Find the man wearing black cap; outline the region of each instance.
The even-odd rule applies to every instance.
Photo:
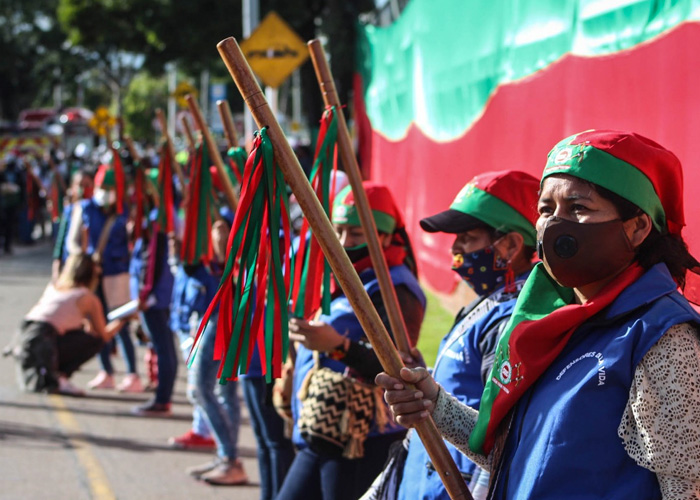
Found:
[[[517,171],[487,172],[474,178],[462,189],[448,209],[419,221],[425,232],[442,232],[456,235],[451,250],[453,258],[452,269],[462,277],[479,297],[459,312],[451,331],[443,338],[432,374],[443,388],[466,404],[478,408],[485,381],[491,369],[497,339],[510,317],[518,294],[531,269],[536,239],[535,222],[537,218],[536,207],[539,183],[533,176]],[[387,468],[363,498],[448,499],[448,495],[422,443],[409,435],[404,444],[408,451],[403,466],[397,465],[393,471]],[[484,498],[487,491],[489,474],[479,468],[449,443],[448,448],[463,476],[469,482],[475,499]],[[421,359],[420,353],[414,349],[414,358]],[[377,485],[383,492],[377,495]]]

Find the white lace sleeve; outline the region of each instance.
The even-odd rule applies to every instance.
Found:
[[[477,454],[471,451],[468,443],[469,437],[475,426],[478,416],[478,411],[462,403],[441,388],[438,395],[435,408],[432,415],[438,429],[444,438],[453,445],[475,463],[486,470],[490,470],[490,462],[488,458],[482,455]]]
[[[627,405],[618,430],[628,454],[640,465],[656,473],[664,500],[700,499],[700,338],[694,325],[684,323],[671,327],[643,358],[636,370]]]

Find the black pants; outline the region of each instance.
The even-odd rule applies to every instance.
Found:
[[[21,326],[18,349],[16,354],[18,383],[23,390],[34,392],[52,391],[57,388],[59,374],[70,376],[83,364],[97,354],[103,345],[103,340],[86,333],[82,330],[72,330],[61,336],[49,322],[24,321]]]
[[[85,363],[97,355],[103,347],[104,343],[101,339],[93,335],[86,333],[83,329],[67,331],[64,335],[59,335],[56,340],[58,357],[58,372],[69,377]]]

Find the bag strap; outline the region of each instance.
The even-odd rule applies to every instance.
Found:
[[[98,264],[101,264],[102,260],[102,255],[107,243],[109,236],[114,225],[116,221],[116,215],[111,215],[107,220],[104,225],[99,238],[97,246],[93,254],[93,261]]]

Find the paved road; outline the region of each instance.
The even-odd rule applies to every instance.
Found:
[[[0,361],[0,499],[168,499],[221,498],[246,500],[259,498],[255,441],[244,409],[240,440],[240,454],[252,485],[237,487],[211,487],[184,474],[185,467],[207,462],[213,454],[171,450],[165,445],[169,436],[180,435],[189,428],[190,406],[186,401],[184,371],[181,363],[174,397],[173,416],[169,418],[148,418],[131,416],[129,408],[148,399],[150,394],[122,395],[113,391],[93,391],[85,398],[19,393],[15,382],[14,361],[4,357]],[[14,256],[0,255],[0,348],[8,343],[23,316],[40,296],[50,274],[50,248],[46,243],[17,249]],[[72,378],[81,387],[98,371],[97,362],[93,360]],[[143,348],[139,348],[140,369],[143,369]],[[119,356],[115,360],[117,370],[124,370]]]

